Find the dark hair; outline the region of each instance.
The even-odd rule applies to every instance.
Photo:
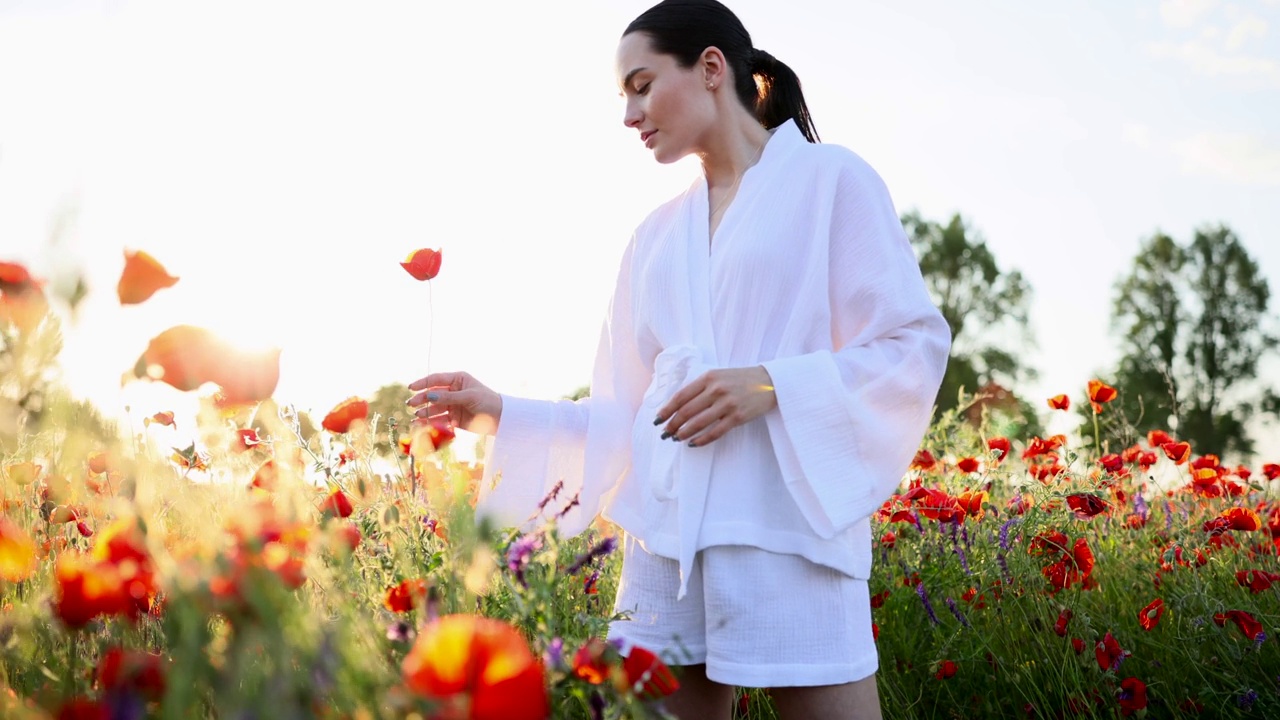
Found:
[[[723,53],[734,75],[734,90],[743,104],[765,128],[772,129],[792,118],[810,143],[820,142],[803,96],[799,79],[791,69],[768,53],[754,48],[749,33],[734,13],[717,0],[664,0],[637,17],[624,31],[623,36],[639,31],[647,35],[655,52],[673,56],[681,67],[691,68],[707,48],[713,46]]]

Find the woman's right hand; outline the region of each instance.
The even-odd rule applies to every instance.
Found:
[[[433,421],[446,421],[450,426],[483,435],[496,434],[501,415],[502,407],[502,397],[466,372],[445,372],[431,374],[410,383],[408,388],[416,393],[407,401],[417,417]]]

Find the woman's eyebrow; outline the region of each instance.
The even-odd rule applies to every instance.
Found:
[[[622,83],[622,87],[627,87],[635,75],[647,69],[647,67],[640,67],[630,71],[625,77]]]

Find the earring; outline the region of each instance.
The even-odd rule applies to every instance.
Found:
[[[708,83],[707,85],[707,89],[710,90],[714,90],[715,86],[714,83]]]

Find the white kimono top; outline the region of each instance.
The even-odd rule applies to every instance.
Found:
[[[504,395],[500,426],[489,450],[477,506],[478,515],[527,529],[560,511],[575,494],[579,502],[557,524],[564,537],[582,532],[599,513],[632,535],[650,552],[680,561],[682,598],[695,552],[709,546],[735,544],[798,555],[856,578],[868,579],[872,561],[870,517],[899,485],[927,427],[952,340],[947,324],[927,294],[918,264],[886,188],[877,173],[854,152],[840,146],[808,143],[792,120],[774,131],[756,164],[748,169],[713,238],[709,237],[708,187],[704,177],[650,214],[636,229],[623,255],[595,361],[590,397],[577,402],[532,400]],[[701,448],[661,438],[655,413],[676,391],[711,368],[764,366],[774,385],[778,407]],[[562,480],[566,489],[538,515],[537,505]]]

